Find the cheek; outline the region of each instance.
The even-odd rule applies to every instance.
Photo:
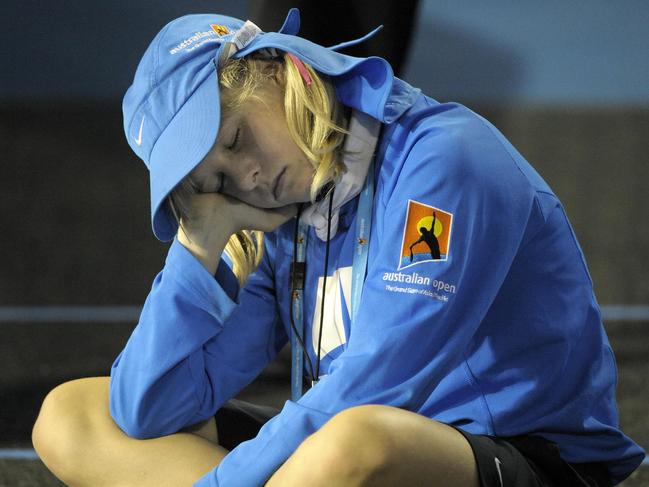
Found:
[[[263,161],[264,169],[273,173],[288,165],[295,184],[306,184],[310,186],[311,181],[315,172],[315,168],[304,153],[294,141],[289,134],[281,131],[272,139],[272,143],[260,148],[260,157]]]
[[[299,160],[298,167],[298,171],[300,175],[301,182],[305,185],[310,189],[310,187],[316,172],[316,169],[310,161],[302,154],[300,155],[302,156]]]

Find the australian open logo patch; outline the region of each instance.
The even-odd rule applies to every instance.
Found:
[[[424,262],[439,261],[447,261],[450,249],[453,214],[438,208],[434,207],[412,200],[408,200],[408,206],[406,214],[402,239],[401,253],[399,261],[398,270]]]
[[[225,26],[217,24],[210,24],[211,29],[219,36],[224,36],[229,34],[230,33],[229,29]]]

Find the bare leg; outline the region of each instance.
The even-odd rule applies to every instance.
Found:
[[[180,433],[148,440],[139,440],[127,437],[113,421],[109,413],[109,377],[101,377],[76,380],[60,385],[48,394],[44,402],[34,428],[32,437],[34,446],[44,463],[57,477],[70,486],[157,486],[189,486],[217,465],[228,452],[217,444],[216,426],[214,419]]]
[[[412,412],[387,406],[368,405],[355,407],[341,412],[324,425],[320,430],[306,439],[294,453],[275,473],[267,482],[266,487],[296,487],[306,485],[317,487],[334,485],[338,487],[358,487],[362,486],[385,487],[400,485],[412,486],[477,487],[479,483],[476,463],[470,445],[460,433],[451,427]]]

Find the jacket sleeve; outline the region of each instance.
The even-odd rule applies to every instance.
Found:
[[[119,427],[131,437],[148,438],[170,434],[212,416],[219,407],[254,379],[279,350],[281,343],[286,341],[284,332],[277,325],[277,312],[272,283],[271,269],[266,257],[240,293],[235,276],[222,260],[214,277],[175,239],[171,246],[163,269],[155,279],[142,311],[139,322],[111,369],[110,394],[110,412]]]
[[[485,126],[479,126],[476,134],[438,136],[431,133],[413,146],[402,164],[396,167],[382,184],[383,190],[376,195],[368,270],[357,319],[353,324],[346,350],[332,362],[328,373],[296,403],[288,400],[280,414],[264,425],[257,437],[240,445],[227,455],[218,467],[197,482],[196,486],[262,486],[309,435],[316,431],[335,414],[349,407],[364,404],[384,404],[417,411],[447,372],[457,363],[499,290],[520,245],[535,197],[507,149]],[[408,291],[417,287],[391,281],[387,276],[397,274],[403,242],[404,226],[409,199],[438,208],[453,214],[448,260],[423,262],[403,271],[429,278],[428,294]]]

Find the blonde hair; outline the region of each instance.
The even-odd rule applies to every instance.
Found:
[[[289,132],[293,140],[304,153],[316,170],[310,191],[311,200],[315,201],[318,195],[327,184],[338,179],[344,170],[341,159],[343,141],[346,134],[346,116],[344,108],[336,99],[332,84],[329,79],[319,74],[308,64],[304,64],[312,80],[308,86],[289,55],[285,53],[272,62],[258,58],[253,55],[238,59],[230,59],[219,71],[219,82],[221,94],[221,115],[222,119],[241,108],[243,104],[252,99],[261,100],[257,91],[267,83],[276,83],[284,88],[284,107]],[[263,254],[263,231],[244,230],[231,236],[224,250],[233,262],[233,271],[242,285],[260,262]],[[189,198],[197,191],[188,175],[169,195],[169,206],[181,229],[183,220],[189,215]]]

